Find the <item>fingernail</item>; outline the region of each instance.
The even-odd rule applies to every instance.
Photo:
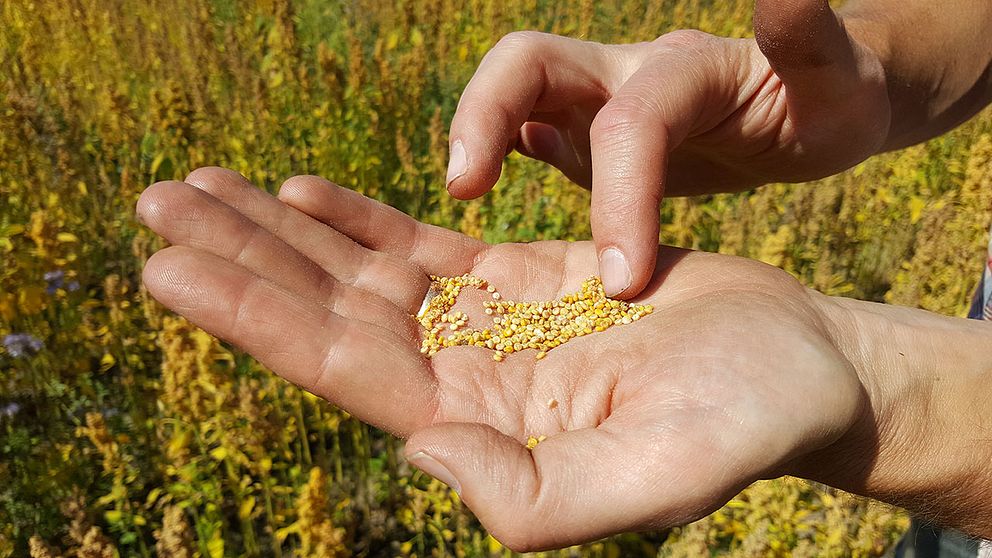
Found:
[[[631,285],[631,273],[625,257],[621,251],[612,247],[604,250],[600,255],[600,268],[605,294],[608,296],[615,296],[626,290]]]
[[[446,185],[450,187],[451,183],[465,173],[467,169],[467,158],[465,150],[461,140],[456,140],[452,145],[450,151],[448,169],[446,179]]]
[[[429,455],[420,450],[408,458],[408,461],[417,468],[432,477],[444,483],[460,495],[461,489],[459,482],[450,471],[439,462]]]

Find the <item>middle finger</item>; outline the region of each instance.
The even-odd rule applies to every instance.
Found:
[[[215,198],[232,207],[247,218],[268,230],[340,281],[390,300],[400,308],[412,314],[417,312],[429,287],[430,279],[409,263],[397,257],[365,248],[344,234],[283,202],[254,186],[236,171],[214,167],[196,169],[186,177],[185,182],[205,191]]]
[[[346,317],[380,325],[408,338],[416,339],[416,330],[408,314],[391,302],[377,295],[340,281],[326,273],[316,264],[266,229],[251,221],[223,202],[186,183],[172,181],[158,183],[145,190],[138,203],[138,213],[146,224],[173,244],[186,246],[209,252],[245,268],[263,278]]]

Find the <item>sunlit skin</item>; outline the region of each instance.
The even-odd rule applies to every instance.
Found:
[[[979,411],[989,400],[990,370],[974,348],[989,344],[987,327],[911,311],[807,294],[783,274],[749,262],[696,253],[679,259],[671,249],[658,249],[659,203],[664,196],[736,191],[768,182],[809,180],[841,171],[878,152],[908,146],[946,131],[974,115],[991,101],[992,5],[986,0],[920,1],[852,0],[835,12],[826,0],[756,0],[753,39],[729,39],[683,29],[640,44],[608,45],[532,32],[510,33],[486,55],[461,97],[451,125],[447,190],[461,200],[483,195],[497,183],[504,155],[513,149],[558,168],[575,183],[592,189],[590,219],[599,271],[608,295],[653,301],[660,311],[642,327],[648,353],[628,345],[617,393],[641,374],[651,378],[646,415],[657,421],[657,401],[672,401],[689,409],[693,431],[670,426],[680,415],[665,416],[647,428],[666,435],[646,443],[672,459],[668,468],[649,460],[641,479],[680,486],[694,496],[762,474],[739,464],[758,463],[758,470],[783,458],[767,434],[778,432],[800,458],[784,469],[898,504],[974,535],[992,537],[990,417]],[[856,421],[843,440],[806,459],[803,454],[846,428],[860,404],[852,369],[858,370],[874,421]],[[709,454],[680,453],[695,443],[720,439],[718,409],[727,405],[730,431],[749,440],[717,444]],[[634,481],[636,495],[652,494],[627,473],[619,483],[604,473],[594,478],[618,491]],[[664,491],[653,507],[638,507],[663,526],[670,517]],[[719,477],[709,483],[686,481],[676,466]],[[620,502],[592,489],[616,514]],[[631,408],[614,406],[606,427]],[[714,502],[708,495],[682,506]],[[591,368],[610,366],[595,358]],[[849,367],[831,346],[848,356]],[[686,404],[697,399],[715,406]],[[714,460],[722,469],[707,469]]]
[[[505,154],[512,149],[556,167],[575,183],[591,189],[591,231],[600,253],[611,247],[625,255],[630,276],[602,260],[601,267],[606,292],[624,298],[636,296],[652,278],[659,227],[658,210],[662,197],[738,191],[771,182],[795,182],[828,176],[846,169],[880,151],[904,147],[942,133],[969,118],[992,99],[992,79],[987,68],[992,52],[987,36],[992,20],[992,7],[987,0],[956,0],[940,3],[898,0],[850,0],[836,13],[826,0],[755,0],[754,39],[730,39],[692,30],[679,30],[637,44],[605,44],[534,32],[509,33],[486,55],[463,92],[450,127],[451,154],[447,178],[449,192],[462,200],[482,195],[496,184]]]
[[[777,57],[770,62],[754,39],[730,39],[690,30],[675,31],[647,43],[608,45],[525,31],[506,36],[487,54],[464,91],[451,124],[452,160],[449,164],[448,191],[462,200],[482,195],[496,185],[504,155],[510,148],[555,166],[576,183],[591,189],[591,229],[600,251],[612,246],[624,253],[632,271],[629,287],[603,267],[607,292],[625,298],[635,295],[650,281],[659,229],[658,210],[663,196],[739,191],[772,181],[799,181],[828,176],[854,165],[880,150],[889,129],[890,110],[883,70],[876,56],[834,29],[810,41],[805,34],[776,43],[804,18],[775,2],[758,2],[757,31],[771,36]],[[816,46],[831,63],[810,70],[805,59]],[[840,26],[828,11],[833,29]]]
[[[445,348],[430,360],[420,353],[420,327],[413,318],[429,286],[428,274],[483,276],[511,300],[551,300],[573,291],[598,268],[593,243],[554,241],[491,246],[449,230],[422,224],[396,210],[316,177],[295,177],[282,186],[278,199],[254,187],[235,172],[213,168],[195,171],[183,182],[163,182],[148,188],[137,205],[141,220],[173,244],[149,259],[142,277],[155,298],[210,332],[242,347],[279,375],[336,404],[365,421],[408,439],[406,455],[429,454],[449,472],[448,480],[494,536],[517,550],[563,546],[623,531],[664,528],[704,516],[755,479],[783,474],[813,451],[827,447],[864,417],[866,397],[859,375],[834,344],[821,297],[776,268],[740,258],[659,247],[659,268],[636,302],[654,304],[655,312],[631,324],[569,341],[536,362],[531,351],[511,354],[497,364],[485,348]],[[530,435],[548,436],[532,453],[524,447]]]

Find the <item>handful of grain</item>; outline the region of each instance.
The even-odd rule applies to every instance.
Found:
[[[543,359],[549,351],[574,338],[603,331],[615,325],[629,324],[654,311],[652,305],[639,305],[607,298],[599,277],[591,277],[583,282],[580,292],[564,296],[558,300],[545,302],[517,302],[502,300],[500,293],[483,279],[466,274],[458,277],[445,277],[431,276],[432,284],[424,304],[417,316],[418,321],[426,331],[420,352],[432,357],[442,348],[465,345],[494,349],[493,360],[502,361],[505,355],[529,349],[537,350],[536,359]],[[489,292],[493,300],[484,302],[485,314],[493,316],[492,326],[481,328],[466,327],[468,317],[462,312],[449,313],[454,306],[461,291],[465,287],[483,289]]]

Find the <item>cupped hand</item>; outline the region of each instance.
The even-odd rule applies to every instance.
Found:
[[[592,189],[591,225],[606,293],[627,299],[640,293],[653,277],[659,230],[659,205],[663,196],[737,191],[774,181],[796,182],[823,177],[851,167],[881,149],[889,128],[890,108],[882,66],[876,54],[852,38],[826,0],[758,0],[754,20],[756,40],[722,38],[695,31],[675,31],[646,44],[606,45],[528,31],[507,35],[486,56],[464,92],[451,125],[448,191],[462,200],[485,194],[498,181],[503,157],[513,149],[557,167],[574,182]]]
[[[816,296],[780,270],[748,260],[663,247],[658,250],[659,267],[636,302],[654,304],[654,312],[638,321],[568,341],[537,362],[532,351],[517,352],[496,363],[490,350],[474,347],[448,347],[430,359],[419,353],[419,324],[413,319],[430,285],[428,275],[474,274],[491,282],[510,300],[550,300],[577,290],[581,281],[597,272],[597,252],[591,242],[544,242],[490,246],[450,230],[422,224],[392,208],[313,176],[287,180],[276,199],[254,187],[234,171],[201,168],[182,182],[159,182],[144,192],[137,207],[141,220],[173,244],[149,258],[143,281],[158,300],[210,332],[245,349],[273,371],[368,422],[408,439],[406,454],[413,464],[453,486],[494,536],[515,550],[561,547],[625,531],[667,528],[704,516],[756,479],[785,473],[788,465],[832,444],[851,428],[864,411],[864,392],[856,373],[834,346]],[[530,436],[548,437],[530,452],[524,445]]]

